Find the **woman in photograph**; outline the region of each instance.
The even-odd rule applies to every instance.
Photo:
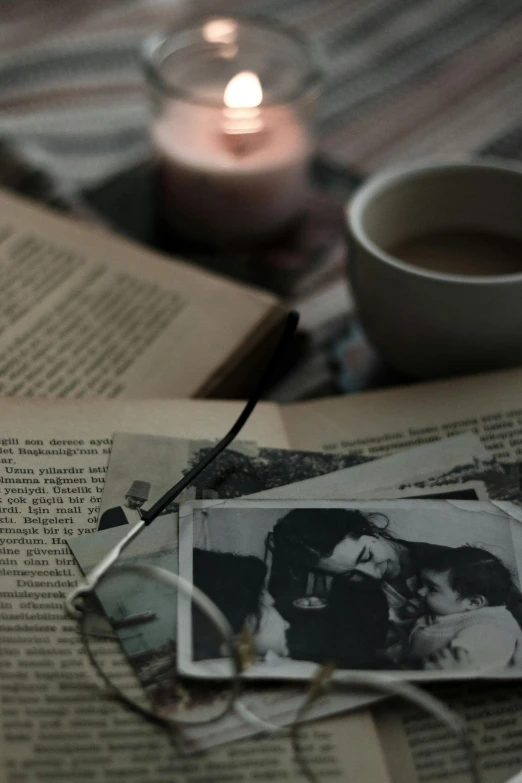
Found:
[[[355,509],[294,509],[279,520],[267,540],[267,548],[272,552],[272,567],[268,588],[282,614],[290,621],[291,629],[288,636],[294,657],[320,661],[333,659],[339,668],[380,668],[393,660],[394,650],[399,650],[421,612],[421,602],[417,591],[421,588],[420,574],[423,564],[435,552],[445,550],[449,547],[400,539],[388,530],[388,519],[377,513],[370,518]],[[295,612],[295,599],[307,593],[310,575],[320,574],[331,577],[326,606],[322,612],[317,612],[317,622],[305,612]],[[506,606],[522,627],[522,597],[515,587]],[[315,634],[311,632],[314,622],[318,628]],[[302,648],[294,655],[295,648]]]

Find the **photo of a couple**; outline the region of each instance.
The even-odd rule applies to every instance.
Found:
[[[522,606],[515,544],[520,523],[492,504],[475,502],[419,501],[403,501],[314,504],[310,503],[265,504],[243,501],[226,501],[218,505],[190,503],[180,518],[180,574],[185,574],[190,559],[194,583],[212,598],[238,634],[246,625],[252,633],[258,659],[251,676],[300,677],[311,671],[311,664],[332,661],[338,669],[365,669],[406,672],[415,678],[460,675],[502,676],[522,669]],[[184,622],[179,626],[183,658],[192,673],[204,673],[204,661],[219,658],[219,649],[211,639],[203,637],[194,616],[191,623],[192,649],[182,642]]]

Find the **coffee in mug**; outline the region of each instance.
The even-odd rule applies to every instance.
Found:
[[[432,232],[404,239],[385,249],[391,256],[423,269],[450,274],[488,276],[511,274],[522,274],[522,240],[491,232],[463,230],[449,230]]]
[[[348,207],[347,222],[353,244],[349,272],[361,322],[370,340],[389,363],[399,370],[414,377],[431,378],[506,367],[522,364],[522,165],[491,159],[473,161],[421,162],[394,168],[372,177],[358,189]]]

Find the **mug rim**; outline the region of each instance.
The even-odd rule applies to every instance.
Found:
[[[362,225],[362,217],[369,202],[379,193],[391,186],[410,179],[411,175],[443,170],[461,169],[492,170],[514,173],[522,177],[522,164],[505,159],[486,156],[482,158],[437,159],[433,158],[419,160],[404,164],[390,166],[370,176],[354,193],[345,206],[345,217],[352,237],[370,253],[386,264],[408,273],[431,280],[478,285],[505,284],[522,281],[522,272],[493,275],[468,275],[427,270],[404,261],[385,251],[369,237]]]

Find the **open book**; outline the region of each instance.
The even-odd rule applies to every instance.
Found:
[[[214,781],[301,780],[287,738],[269,738],[225,746],[202,756],[180,759],[163,733],[109,701],[80,650],[74,622],[64,617],[63,598],[81,575],[64,540],[74,534],[87,535],[95,530],[113,432],[120,431],[206,439],[221,437],[241,410],[241,403],[193,400],[149,401],[129,400],[61,402],[12,398],[2,402],[3,422],[0,443],[0,552],[1,688],[0,779],[6,782],[48,780],[122,780],[144,783]],[[522,453],[522,369],[505,372],[286,406],[260,404],[240,437],[263,446],[340,451],[376,456],[472,429],[480,435],[486,447],[515,472]],[[328,783],[354,780],[375,783],[434,780],[447,748],[442,732],[429,721],[393,710],[376,721],[369,712],[332,718],[306,728],[306,747]],[[486,688],[459,696],[476,731],[488,733],[489,766],[485,766],[485,783],[496,783],[520,767],[516,736],[522,732],[522,703],[508,687],[496,688],[490,699]],[[433,776],[426,775],[426,748],[430,748]],[[453,762],[458,766],[459,752],[453,743]]]
[[[0,191],[0,281],[3,305],[0,315],[0,395],[61,398],[100,397],[146,397],[239,396],[252,387],[252,375],[261,370],[285,311],[273,295],[224,279],[178,260],[167,259],[91,225],[82,224]]]

